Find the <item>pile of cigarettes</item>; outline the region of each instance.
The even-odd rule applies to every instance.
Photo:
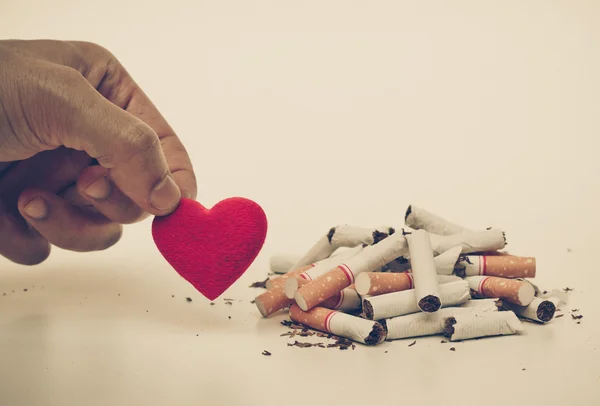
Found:
[[[303,255],[284,254],[272,256],[270,264],[271,270],[276,276],[266,281],[267,291],[256,297],[254,302],[264,318],[288,309],[290,320],[299,325],[367,345],[376,345],[386,341],[442,334],[451,341],[518,334],[524,330],[521,318],[544,324],[553,319],[558,306],[566,301],[559,290],[541,292],[529,279],[536,277],[536,258],[510,255],[502,251],[507,244],[505,232],[499,229],[471,230],[452,223],[424,209],[410,205],[405,214],[405,226],[400,233],[391,227],[368,228],[343,225],[332,228]]]

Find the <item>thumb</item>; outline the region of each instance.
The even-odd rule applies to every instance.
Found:
[[[120,190],[145,211],[155,215],[164,215],[173,211],[180,201],[181,193],[170,172],[164,155],[159,137],[152,128],[139,119],[107,100],[77,72],[66,70],[67,95],[71,96],[68,101],[54,104],[58,111],[54,114],[60,114],[59,121],[63,128],[58,129],[58,142],[69,148],[86,151],[88,155],[96,159],[101,166],[109,170],[109,176]]]

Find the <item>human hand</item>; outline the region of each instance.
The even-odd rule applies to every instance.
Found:
[[[122,225],[139,221],[150,215],[167,215],[176,208],[182,196],[195,199],[197,191],[193,168],[184,146],[153,104],[112,54],[100,46],[85,42],[41,41],[14,41],[0,41],[0,254],[13,262],[29,265],[38,264],[48,257],[51,245],[78,252],[102,250],[114,245],[121,237]]]

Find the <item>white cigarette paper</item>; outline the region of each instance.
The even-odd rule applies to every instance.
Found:
[[[456,341],[490,336],[511,335],[523,331],[523,327],[521,322],[513,312],[509,311],[504,311],[500,312],[491,312],[459,313],[452,317],[445,320],[445,335],[449,337],[450,341]]]
[[[326,273],[332,269],[340,265],[345,261],[353,257],[363,251],[364,247],[359,246],[345,250],[340,253],[318,262],[315,266],[297,276],[307,281],[313,280]],[[292,300],[295,293],[298,289],[300,285],[298,278],[288,278],[285,283],[284,288],[285,295]]]
[[[374,320],[379,320],[419,312],[421,311],[417,304],[415,289],[414,289],[363,298],[363,313],[366,318]],[[458,281],[439,285],[439,289],[441,302],[445,307],[456,306],[464,303],[471,299],[468,283],[462,279]]]
[[[300,259],[300,255],[290,254],[274,254],[270,259],[270,269],[272,273],[279,274],[284,274],[288,272],[296,262]]]
[[[492,306],[450,307],[441,309],[434,313],[427,313],[421,312],[385,319],[382,323],[387,330],[387,340],[392,340],[423,336],[437,335],[444,334],[445,320],[450,317],[454,317],[459,314],[482,312],[492,312],[498,310],[496,306]]]
[[[350,248],[365,244],[371,245],[388,236],[392,228],[388,228],[383,231],[371,228],[358,227],[346,225],[340,225],[330,229],[327,235],[322,236],[291,268],[290,271],[298,269],[304,266],[321,260],[330,257],[338,248],[345,247]]]
[[[347,288],[340,291],[339,296],[340,296],[338,301],[330,306],[326,305],[329,300],[323,303],[323,307],[324,307],[345,312],[350,312],[355,311],[360,309],[362,304],[362,300],[360,296],[356,290],[351,288]]]
[[[422,311],[430,313],[439,310],[443,304],[440,298],[440,291],[438,286],[436,264],[435,266],[434,256],[428,233],[423,230],[417,230],[406,236],[410,255],[414,286],[417,304]]]
[[[453,275],[456,264],[462,251],[462,247],[458,246],[446,251],[434,257],[436,269],[438,275]]]
[[[405,224],[410,227],[416,230],[418,229],[422,229],[428,232],[440,235],[451,235],[461,233],[469,230],[463,227],[450,222],[434,214],[414,205],[410,205],[407,210],[405,216]]]
[[[556,306],[551,299],[534,298],[532,302],[527,306],[521,306],[505,301],[501,301],[501,306],[505,309],[513,312],[517,315],[540,323],[545,323],[553,319],[556,310]]]
[[[452,248],[460,246],[463,254],[479,252],[487,252],[501,250],[506,246],[506,240],[504,231],[494,229],[489,230],[472,232],[469,231],[446,236],[430,233],[431,244],[435,253],[440,254],[447,251]]]

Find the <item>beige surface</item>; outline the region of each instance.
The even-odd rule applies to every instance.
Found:
[[[210,306],[171,270],[153,248],[148,222],[127,228],[121,244],[107,252],[86,255],[55,251],[44,265],[29,269],[0,260],[0,406],[205,405],[397,404],[401,402],[448,405],[517,405],[600,405],[600,316],[594,293],[600,282],[596,259],[600,242],[598,137],[600,133],[600,4],[596,1],[449,2],[263,1],[104,1],[97,3],[70,1],[0,0],[0,37],[79,39],[99,42],[115,52],[171,122],[189,147],[200,178],[200,201],[209,206],[230,195],[243,195],[263,204],[271,225],[265,248],[250,271],[225,296],[243,301]],[[278,320],[262,320],[249,301],[259,292],[246,286],[266,275],[270,253],[306,250],[331,226],[341,222],[368,227],[391,223],[401,226],[405,207],[412,202],[470,228],[505,227],[511,253],[538,257],[538,279],[546,287],[574,287],[568,309],[579,308],[584,317],[578,326],[568,313],[544,328],[526,324],[526,335],[454,343],[454,353],[438,337],[397,342],[346,352],[331,349],[287,347]],[[298,379],[306,380],[310,393],[292,393]]]

